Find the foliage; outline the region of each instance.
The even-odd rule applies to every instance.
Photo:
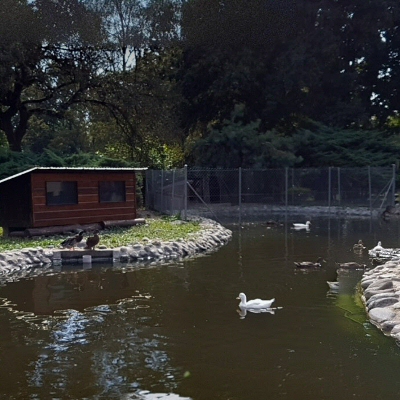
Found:
[[[400,83],[400,37],[397,33],[400,22],[400,4],[394,0],[315,1],[311,0],[285,1],[232,0],[226,3],[216,0],[78,0],[64,1],[42,0],[4,0],[0,12],[0,146],[28,153],[44,154],[40,162],[60,165],[72,154],[90,154],[152,168],[179,168],[185,163],[210,166],[243,167],[386,165],[397,161],[400,97],[397,89]],[[240,115],[231,116],[236,107],[241,107]],[[11,161],[9,171],[14,172],[18,166]]]
[[[73,104],[84,101],[84,96],[88,89],[97,85],[97,72],[101,66],[102,52],[95,50],[101,39],[97,17],[87,10],[79,0],[72,0],[68,2],[56,2],[49,0],[37,0],[33,2],[9,0],[4,0],[0,13],[2,24],[0,39],[0,129],[5,132],[11,151],[21,151],[21,142],[27,131],[29,122],[33,115],[62,118],[66,110]],[[91,20],[90,27],[86,20]]]
[[[174,224],[168,219],[148,219],[145,225],[140,225],[127,228],[114,228],[105,230],[100,233],[100,244],[107,246],[107,248],[112,248],[142,242],[146,240],[150,240],[171,241],[181,239],[186,239],[192,235],[200,232],[200,225],[196,222],[189,222],[178,224]],[[44,248],[51,247],[58,247],[62,240],[64,240],[66,236],[56,235],[51,237],[31,238],[12,238],[0,237],[0,251],[13,250],[31,247],[40,247]]]
[[[9,151],[8,149],[0,149],[0,180],[36,166],[45,167],[135,167],[134,163],[130,163],[123,160],[108,158],[97,155],[85,153],[80,153],[65,157],[63,157],[47,149],[40,155],[29,152],[22,153]]]
[[[386,125],[388,117],[394,117],[400,108],[400,98],[397,94],[399,71],[400,40],[396,32],[400,19],[400,5],[394,1],[375,0],[368,2],[357,0],[350,2],[314,2],[310,0],[279,2],[260,2],[256,0],[221,2],[217,0],[192,0],[185,5],[182,30],[184,34],[184,55],[181,72],[185,127],[190,134],[189,141],[199,136],[204,140],[212,131],[208,126],[222,123],[229,115],[235,104],[245,104],[247,123],[260,120],[260,132],[273,130],[294,139],[293,133],[299,131],[308,120],[318,121],[323,125],[352,136],[354,132],[366,132],[368,148],[376,138],[378,145],[384,145],[382,159],[386,158],[387,146],[375,135],[370,133],[372,129],[382,130],[394,125]],[[304,164],[344,163],[340,147],[332,148],[320,158],[311,145],[308,150],[303,148],[294,153],[304,157]],[[360,149],[357,165],[364,164],[366,160],[380,163],[378,154],[371,158],[369,150],[362,158]],[[355,145],[357,141],[363,146],[364,141],[359,137],[356,141],[349,140],[345,146]],[[312,157],[309,161],[303,154]],[[326,138],[322,134],[321,143]],[[327,157],[335,152],[335,157]],[[291,144],[296,147],[298,141]]]
[[[88,129],[87,110],[81,109],[76,106],[71,106],[69,110],[65,112],[62,119],[54,118],[47,116],[32,116],[27,132],[22,141],[22,146],[24,150],[29,150],[35,153],[40,153],[47,149],[60,154],[67,155],[82,152],[86,152],[91,150],[90,139],[86,133]]]
[[[300,166],[305,167],[332,166],[341,167],[350,166],[354,167],[369,166],[385,166],[397,163],[400,146],[399,138],[379,130],[356,130],[332,128],[319,124],[314,124],[307,129],[301,129],[292,137],[297,149],[296,154],[304,160]]]
[[[167,47],[176,40],[179,34],[179,20],[181,1],[173,0],[166,0],[162,1],[154,0],[147,0],[143,1],[135,0],[84,0],[85,4],[97,14],[101,16],[102,24],[102,28],[106,34],[109,43],[109,47],[117,50],[113,55],[113,71],[127,71],[135,68],[144,54]]]
[[[246,124],[243,120],[244,111],[242,106],[236,106],[230,120],[224,120],[218,128],[210,129],[210,133],[203,139],[197,141],[193,149],[196,165],[211,167],[232,168],[259,168],[291,166],[300,161],[301,159],[295,157],[290,146],[290,140],[284,137],[277,135],[275,131],[264,132],[260,132],[260,121],[251,122]]]
[[[123,73],[115,74],[106,81],[102,89],[96,92],[96,99],[97,105],[103,105],[102,112],[97,109],[91,109],[91,121],[89,132],[95,151],[116,158],[120,157],[130,161],[135,160],[142,166],[153,166],[158,164],[163,158],[166,149],[175,148],[183,141],[183,135],[179,127],[178,114],[178,102],[179,98],[176,85],[174,81],[175,63],[178,56],[173,49],[169,49],[161,54],[147,53],[140,58],[134,70]]]

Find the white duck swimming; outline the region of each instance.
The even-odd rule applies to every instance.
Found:
[[[247,297],[244,293],[240,293],[237,299],[240,299],[239,308],[242,309],[251,309],[255,310],[256,309],[266,309],[271,308],[272,303],[275,301],[275,298],[269,300],[255,299],[247,301]]]
[[[311,224],[310,220],[309,222],[308,220],[305,224],[303,223],[293,223],[294,230],[295,229],[309,229],[309,228]]]
[[[339,289],[339,282],[335,281],[336,282],[328,281],[327,280],[328,287],[329,285],[330,290],[334,291],[338,291]]]

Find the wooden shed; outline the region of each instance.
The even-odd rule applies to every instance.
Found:
[[[36,167],[4,179],[0,181],[0,225],[6,234],[12,231],[21,229],[96,223],[106,221],[135,219],[137,214],[136,205],[136,173],[146,168],[80,168]]]

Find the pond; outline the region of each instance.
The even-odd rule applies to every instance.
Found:
[[[234,231],[232,241],[213,254],[189,260],[156,266],[94,264],[87,266],[56,267],[31,277],[8,282],[0,287],[0,399],[160,399],[177,400],[332,399],[397,399],[400,395],[400,349],[393,339],[387,337],[370,324],[356,294],[356,286],[362,275],[362,270],[339,275],[340,288],[338,293],[330,292],[326,281],[336,281],[336,262],[358,261],[370,265],[367,252],[362,255],[353,254],[352,245],[362,238],[368,249],[380,242],[386,247],[400,247],[400,223],[366,219],[334,219],[320,218],[312,221],[311,230],[293,231],[290,220],[272,229],[261,223],[228,226]],[[239,315],[236,297],[242,291],[250,298],[275,298],[275,313]],[[321,255],[327,262],[320,270],[304,271],[295,268],[294,261],[315,260]]]

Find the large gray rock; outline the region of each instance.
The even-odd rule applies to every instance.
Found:
[[[396,297],[385,297],[378,299],[369,303],[367,306],[368,310],[372,310],[374,308],[383,308],[391,306],[398,302],[398,298]]]
[[[377,323],[380,324],[385,321],[394,319],[396,315],[391,309],[387,308],[374,308],[369,311],[369,316],[372,321]]]

